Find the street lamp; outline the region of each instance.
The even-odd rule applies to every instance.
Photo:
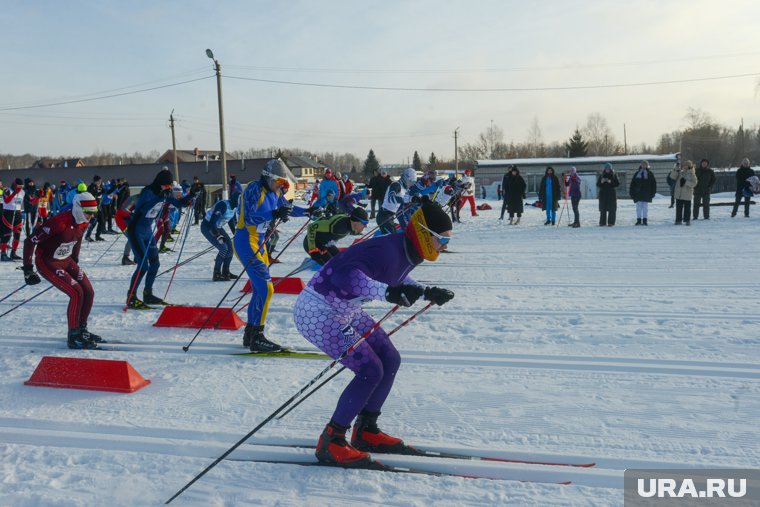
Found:
[[[219,124],[221,152],[222,172],[223,179],[222,184],[222,197],[224,200],[228,199],[227,178],[226,151],[225,145],[224,128],[223,105],[222,96],[221,73],[221,67],[218,61],[214,58],[214,54],[210,49],[206,49],[206,54],[209,59],[212,59],[215,65],[215,69],[217,82],[218,100]]]

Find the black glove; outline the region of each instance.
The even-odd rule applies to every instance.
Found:
[[[420,196],[416,194],[411,197],[411,202],[415,204],[417,204],[421,203],[422,200]]]
[[[307,208],[305,212],[307,215],[313,218],[317,218],[321,217],[324,213],[324,210],[320,207],[316,206],[312,206],[308,208]]]
[[[315,250],[309,252],[310,258],[319,264],[324,265],[332,256],[327,251],[321,250]]]
[[[389,287],[386,291],[385,297],[388,302],[407,307],[411,306],[423,295],[424,290],[421,286],[403,284],[395,287]]]
[[[446,289],[435,287],[428,287],[424,289],[424,299],[433,303],[439,306],[443,305],[449,301],[454,297],[454,293],[451,291]]]
[[[278,208],[273,212],[273,218],[278,219],[284,223],[288,221],[290,214],[292,210],[289,206],[282,206]]]
[[[33,266],[24,266],[22,269],[24,276],[25,282],[29,285],[33,285],[40,284],[41,280],[38,274],[34,272]]]
[[[682,186],[686,185],[686,178],[681,178],[681,186]]]

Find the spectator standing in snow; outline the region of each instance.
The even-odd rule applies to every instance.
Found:
[[[670,194],[671,202],[669,208],[673,208],[675,204],[675,186],[676,182],[670,177],[670,173],[667,174],[666,181],[670,190]],[[680,167],[680,163],[676,162],[675,167]]]
[[[569,187],[569,195],[571,202],[574,217],[574,221],[568,226],[575,228],[580,227],[580,222],[579,203],[582,197],[581,188],[581,179],[577,172],[576,167],[571,167],[567,182],[567,186]]]
[[[700,166],[696,169],[697,185],[694,189],[694,195],[693,216],[694,220],[698,220],[700,207],[703,207],[703,216],[705,220],[710,220],[710,197],[713,186],[715,182],[715,176],[714,172],[709,166],[709,160],[705,158],[700,161]]]
[[[629,190],[629,194],[636,205],[637,220],[635,225],[639,225],[648,226],[648,204],[652,202],[653,198],[656,193],[656,180],[654,174],[650,171],[648,161],[642,161],[637,171],[632,178]]]
[[[737,186],[735,196],[735,201],[731,215],[731,217],[735,217],[742,198],[744,198],[744,217],[750,217],[749,213],[750,199],[752,195],[751,186],[747,179],[755,175],[754,171],[750,168],[750,161],[747,157],[742,160],[741,166],[736,170],[736,182]]]
[[[693,190],[697,184],[697,177],[694,170],[694,164],[691,160],[684,162],[680,169],[676,167],[671,171],[670,175],[676,182],[675,190],[676,208],[675,225],[682,225],[680,224],[690,225],[691,202],[693,194]]]
[[[555,174],[553,167],[548,166],[542,179],[540,180],[538,193],[540,202],[542,203],[542,208],[546,213],[546,220],[544,225],[555,225],[556,217],[556,212],[559,208],[559,200],[561,196],[561,190],[559,180]]]
[[[465,202],[469,202],[471,209],[471,216],[478,216],[476,209],[474,197],[475,187],[475,181],[471,169],[466,169],[464,172],[465,175],[462,180],[463,187],[462,198],[459,204],[459,211],[464,206]]]
[[[616,219],[617,197],[617,187],[620,185],[619,180],[610,163],[606,163],[602,172],[597,179],[598,195],[600,216],[599,223],[600,226],[614,226]]]
[[[523,210],[523,200],[525,197],[525,193],[527,186],[525,181],[520,174],[518,167],[513,165],[508,174],[506,174],[502,181],[502,185],[504,201],[503,202],[500,220],[503,220],[505,207],[509,214],[509,225],[515,225],[519,224]],[[515,215],[518,215],[515,221]]]

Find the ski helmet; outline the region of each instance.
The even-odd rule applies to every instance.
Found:
[[[411,242],[418,254],[424,259],[430,261],[435,261],[438,257],[439,253],[436,249],[432,240],[434,235],[439,235],[447,231],[451,231],[453,227],[451,220],[439,204],[429,201],[424,201],[422,204],[412,215],[405,231],[405,235]]]
[[[268,188],[272,189],[272,183],[276,182],[283,188],[283,192],[287,191],[291,184],[296,181],[296,178],[283,161],[279,159],[273,159],[268,161],[262,171],[261,178]]]
[[[400,179],[402,184],[406,188],[410,188],[416,181],[417,177],[416,172],[412,167],[408,167],[403,171]]]
[[[82,192],[74,197],[72,204],[72,214],[76,223],[80,225],[88,224],[90,220],[89,218],[85,217],[84,213],[95,214],[98,210],[98,203],[94,196],[88,192]]]

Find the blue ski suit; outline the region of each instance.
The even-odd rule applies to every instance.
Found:
[[[221,200],[208,210],[201,224],[200,228],[203,235],[212,245],[218,249],[218,253],[215,260],[214,273],[229,273],[229,267],[233,257],[233,251],[231,239],[223,228],[235,214],[235,209],[231,207],[229,201]]]

